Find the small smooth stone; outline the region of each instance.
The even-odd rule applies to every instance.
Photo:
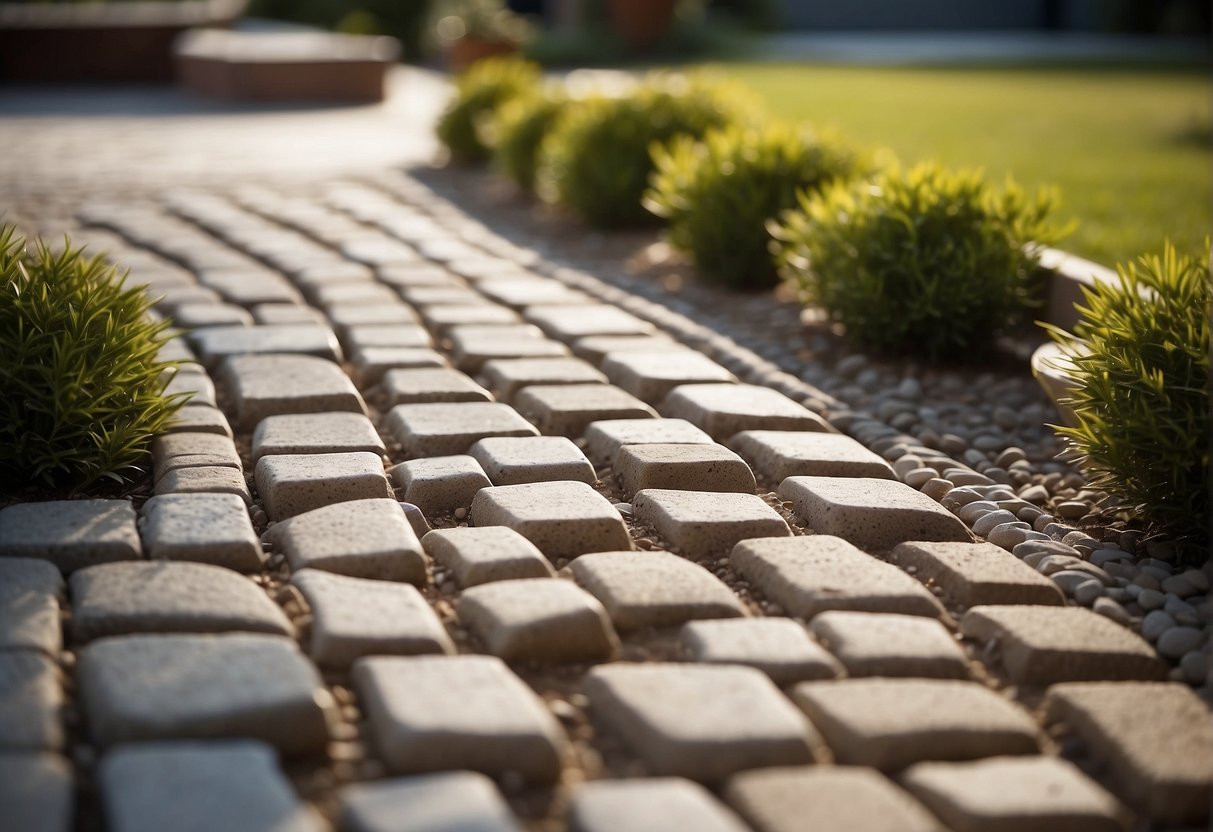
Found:
[[[1131,617],[1121,604],[1107,596],[1096,598],[1092,606],[1093,611],[1124,626],[1129,626],[1131,623]]]
[[[1156,645],[1160,654],[1169,659],[1178,660],[1185,654],[1200,647],[1205,640],[1205,637],[1201,630],[1193,627],[1175,626],[1164,631],[1159,637]]]
[[[1085,606],[1092,606],[1095,600],[1103,595],[1104,591],[1104,587],[1097,580],[1087,580],[1076,587],[1073,594],[1074,599],[1079,603]]]
[[[1083,572],[1066,570],[1049,574],[1050,579],[1054,581],[1069,596],[1073,597],[1077,589],[1081,586],[1088,583],[1093,582],[1102,588],[1098,581]]]
[[[991,543],[1009,551],[1024,540],[1027,534],[1031,533],[1029,524],[1020,521],[999,524],[987,534],[987,540]]]
[[[1009,511],[1001,510],[997,510],[988,513],[979,518],[973,523],[972,528],[975,534],[985,537],[996,527],[1006,523],[1012,523],[1017,522],[1015,515]]]
[[[1086,503],[1078,501],[1068,501],[1058,504],[1055,508],[1056,513],[1064,519],[1078,519],[1083,517],[1090,512],[1090,506]]]
[[[1161,590],[1166,593],[1173,594],[1182,599],[1198,594],[1198,589],[1183,575],[1177,575],[1165,579],[1161,583]]]
[[[997,504],[988,500],[978,500],[961,506],[955,513],[962,521],[970,525],[985,515],[998,510]]]
[[[919,486],[920,492],[934,500],[939,501],[947,494],[954,489],[954,484],[949,480],[936,477],[928,480]]]
[[[1208,653],[1196,650],[1185,653],[1180,662],[1180,669],[1184,677],[1184,681],[1193,686],[1199,686],[1206,683],[1207,679],[1209,663]]]
[[[1159,609],[1165,605],[1166,597],[1163,593],[1153,589],[1143,589],[1138,595],[1137,602],[1144,610],[1154,610]]]

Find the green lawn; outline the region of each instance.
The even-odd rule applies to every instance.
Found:
[[[1062,196],[1060,216],[1078,219],[1077,231],[1060,245],[1078,254],[1110,265],[1159,248],[1164,237],[1169,237],[1185,250],[1197,251],[1209,233],[1211,189],[1210,112],[1211,83],[1206,69],[1049,67],[949,68],[900,68],[722,63],[711,68],[750,87],[773,115],[832,128],[859,144],[890,148],[905,164],[933,158],[948,166],[979,166],[999,181],[1009,172],[1023,185],[1056,184]]]

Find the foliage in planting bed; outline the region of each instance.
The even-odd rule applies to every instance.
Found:
[[[460,162],[482,162],[490,159],[491,151],[486,139],[486,130],[498,108],[514,97],[534,92],[541,81],[538,65],[519,59],[510,57],[496,57],[480,60],[459,77],[455,96],[437,125],[437,136],[450,152],[453,159]]]
[[[494,160],[500,170],[522,188],[529,191],[534,188],[538,155],[541,144],[567,105],[568,99],[562,90],[550,89],[531,95],[519,96],[503,105],[493,126]]]

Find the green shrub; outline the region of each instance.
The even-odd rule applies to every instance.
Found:
[[[785,125],[750,128],[737,125],[709,132],[701,143],[685,136],[653,151],[655,170],[643,203],[652,212],[670,221],[670,242],[691,254],[698,269],[707,277],[738,288],[769,288],[777,283],[777,274],[769,252],[770,237],[766,223],[796,205],[797,191],[814,191],[833,180],[851,177],[858,165],[855,155],[835,142],[814,139],[808,131]]]
[[[500,109],[493,127],[495,161],[502,171],[522,188],[529,191],[534,189],[539,147],[568,103],[567,97],[559,90],[546,90],[538,94],[521,96],[505,103]]]
[[[870,182],[828,185],[820,194],[801,196],[799,209],[785,213],[781,223],[771,225],[780,273],[800,288],[804,301],[822,306],[858,342],[874,349],[919,353],[931,358],[954,357],[989,346],[999,332],[1021,319],[1026,308],[1039,304],[1039,251],[1065,233],[1047,220],[1054,201],[1046,190],[1030,198],[1010,180],[1002,191],[990,187],[978,171],[950,172],[929,163],[904,172],[894,166]]]
[[[1140,257],[1138,262],[1119,269],[1119,282],[1101,282],[1083,289],[1086,305],[1077,307],[1081,317],[1072,334],[1048,325],[1052,337],[1074,354],[1067,371],[1076,386],[1068,403],[1077,419],[1077,427],[1057,429],[1081,455],[1094,485],[1132,506],[1148,521],[1208,540],[1210,423],[1210,323],[1211,281],[1208,257],[1179,256],[1168,242],[1161,256]]]
[[[441,117],[437,126],[438,138],[449,150],[453,159],[459,162],[478,162],[487,160],[492,155],[485,138],[486,122],[491,119],[499,107],[512,98],[535,91],[540,83],[539,69],[535,64],[512,57],[494,57],[478,61],[458,78],[456,96]]]
[[[649,149],[681,135],[701,137],[710,129],[721,127],[738,117],[740,108],[731,92],[719,85],[679,76],[655,76],[627,95],[618,98],[592,97],[570,104],[541,146],[539,180],[541,195],[567,205],[591,225],[602,227],[635,226],[654,220],[640,203],[653,167]]]
[[[0,482],[83,488],[103,477],[121,482],[142,460],[151,437],[164,428],[185,398],[164,395],[168,364],[157,359],[158,350],[168,339],[165,322],[153,322],[147,315],[149,303],[141,288],[127,288],[115,269],[98,258],[87,259],[69,245],[57,255],[40,242],[27,251],[26,242],[9,225],[0,229],[0,391]]]
[[[404,59],[411,61],[419,60],[422,56],[422,43],[425,24],[429,17],[429,0],[359,0],[355,5],[348,0],[251,0],[246,16],[284,20],[324,28],[362,34],[387,34],[401,41]]]

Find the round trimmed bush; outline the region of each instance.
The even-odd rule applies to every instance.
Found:
[[[1048,221],[1054,200],[1045,190],[1030,198],[1009,180],[1003,190],[992,188],[978,171],[950,172],[928,163],[905,172],[894,166],[870,182],[828,184],[820,193],[801,196],[799,208],[785,213],[781,222],[772,224],[779,273],[800,289],[804,301],[823,307],[858,343],[877,350],[917,353],[932,359],[956,357],[990,346],[997,335],[1022,319],[1026,308],[1040,304],[1039,255],[1042,247],[1058,239],[1063,232]]]
[[[449,151],[453,160],[463,163],[487,162],[491,155],[491,149],[486,139],[486,126],[492,119],[497,109],[512,98],[532,92],[538,88],[540,81],[539,65],[513,57],[492,57],[478,61],[458,78],[455,96],[440,118],[437,127],[438,138]]]
[[[758,128],[735,125],[709,132],[701,142],[684,136],[653,150],[655,170],[643,202],[651,212],[669,221],[670,242],[691,255],[698,270],[708,278],[737,288],[760,289],[773,287],[779,279],[769,249],[771,238],[766,224],[795,205],[798,191],[816,191],[829,182],[852,177],[858,166],[855,155],[835,141],[817,139],[806,129],[779,124]]]
[[[534,95],[524,95],[506,102],[500,109],[492,130],[494,137],[494,161],[505,174],[523,189],[529,191],[534,189],[538,157],[541,144],[567,105],[568,99],[560,90],[550,89]]]

